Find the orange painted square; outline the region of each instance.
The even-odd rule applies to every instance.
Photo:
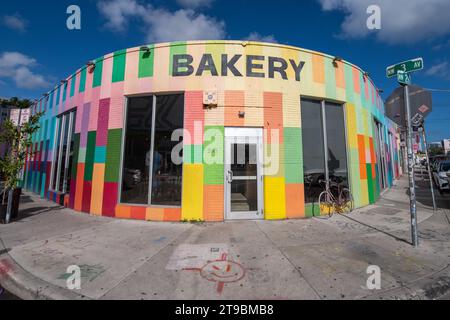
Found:
[[[366,163],[365,154],[365,140],[363,135],[358,135],[358,146],[359,158],[359,162],[360,164],[364,164]]]
[[[224,221],[224,185],[204,185],[204,206],[203,204],[204,220],[207,221]]]
[[[177,222],[179,222],[181,219],[182,212],[181,214],[181,208],[167,208],[165,209],[164,210],[164,221]]]
[[[376,163],[375,151],[374,150],[373,138],[371,137],[369,137],[370,152],[371,156],[371,162],[372,164]]]
[[[64,207],[68,207],[69,205],[70,195],[68,194],[67,193],[64,197]]]
[[[245,118],[239,117],[239,112],[245,112],[245,91],[225,91],[225,126],[245,126]]]
[[[282,93],[276,92],[264,92],[264,125],[265,129],[269,130],[267,136],[265,143],[272,144],[271,138],[271,134],[270,130],[277,130],[279,135],[279,141],[272,142],[282,144],[284,139],[283,138],[283,98]]]
[[[144,207],[131,207],[131,219],[141,220],[145,220],[146,218],[146,208]]]
[[[305,217],[304,189],[304,184],[286,184],[286,210],[287,218],[290,219],[302,218]]]
[[[314,54],[312,55],[313,73],[313,79],[315,82],[324,83],[325,81],[324,59],[322,55],[317,54]]]
[[[366,164],[362,163],[359,164],[360,168],[360,179],[363,180],[367,180],[367,169]]]
[[[164,221],[164,208],[155,208],[149,207],[151,208],[146,208],[146,218],[144,219],[151,221]]]
[[[118,205],[117,204],[115,211],[115,216],[116,218],[129,219],[131,216],[131,208],[130,206]]]

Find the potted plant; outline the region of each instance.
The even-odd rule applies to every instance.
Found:
[[[3,180],[3,184],[1,194],[0,217],[5,223],[9,223],[10,219],[17,216],[21,191],[19,184],[21,177],[21,172],[24,167],[27,156],[31,154],[32,136],[39,128],[39,120],[42,114],[42,112],[29,117],[29,121],[17,126],[9,119],[3,122],[0,132],[0,142],[6,145],[7,151],[4,156],[0,159],[0,170]]]

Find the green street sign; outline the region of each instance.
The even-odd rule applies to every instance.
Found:
[[[422,70],[424,66],[423,59],[421,58],[417,58],[411,60],[400,63],[395,65],[389,66],[386,70],[386,74],[388,78],[390,78],[396,76],[399,71],[407,72],[412,72],[420,70]]]
[[[409,73],[402,71],[398,71],[397,76],[397,80],[399,84],[406,85],[410,85],[411,83],[411,77]]]

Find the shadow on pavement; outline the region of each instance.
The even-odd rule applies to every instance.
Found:
[[[383,230],[365,223],[353,218],[346,215],[341,215],[341,216],[354,222],[358,223],[363,226],[371,229],[384,234],[396,240],[410,245],[412,244],[411,242],[407,240],[394,235],[387,232]]]

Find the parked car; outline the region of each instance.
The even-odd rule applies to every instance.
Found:
[[[447,173],[450,173],[450,161],[441,161],[436,164],[435,169],[433,172],[433,175],[434,181],[436,185],[440,191],[446,190],[450,190],[448,178]]]

